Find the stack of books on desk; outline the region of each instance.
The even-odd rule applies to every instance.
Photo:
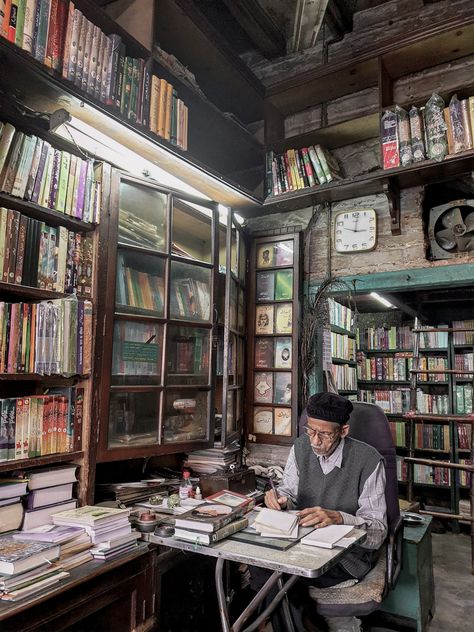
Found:
[[[60,567],[51,563],[59,558],[59,545],[51,543],[25,541],[17,539],[18,533],[11,533],[0,537],[0,599],[6,601],[15,601],[38,593],[70,575]]]
[[[0,479],[0,533],[7,532],[19,528],[22,522],[23,516],[23,509],[21,501],[21,497],[26,494],[27,483],[27,479]]]
[[[99,559],[107,559],[126,552],[135,548],[137,544],[137,535],[133,533],[129,519],[129,510],[98,506],[86,506],[56,514],[52,518],[55,525],[81,527],[86,531],[94,546],[91,550],[93,557]]]
[[[192,542],[198,544],[208,545],[221,540],[247,527],[248,521],[244,514],[247,507],[241,506],[234,509],[225,505],[206,504],[198,507],[184,516],[176,518],[175,523],[175,530],[174,537],[181,540]]]
[[[240,446],[234,442],[233,444],[224,448],[212,448],[195,451],[189,454],[185,463],[185,467],[189,467],[194,472],[201,474],[210,474],[227,469],[232,465],[236,465],[238,456],[240,451]]]

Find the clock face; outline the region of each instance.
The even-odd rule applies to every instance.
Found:
[[[375,249],[377,230],[376,213],[374,209],[357,209],[357,210],[338,213],[335,217],[334,221],[333,242],[336,251],[342,253],[369,251]]]

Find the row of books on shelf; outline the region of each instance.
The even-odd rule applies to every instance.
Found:
[[[329,324],[351,331],[354,323],[354,313],[352,309],[338,302],[330,298],[328,299],[329,319]]]
[[[467,424],[457,423],[458,435],[458,445],[459,449],[464,450],[471,450],[471,426]]]
[[[178,336],[171,342],[170,348],[168,354],[168,369],[170,373],[187,374],[191,373],[200,374],[206,374],[209,370],[209,353],[210,355],[209,345],[210,341],[207,329],[205,333],[196,331],[193,334]]]
[[[448,424],[437,424],[417,423],[415,426],[414,447],[417,449],[423,449],[442,450],[449,451],[451,447],[450,434],[450,428]],[[394,441],[397,447],[408,447],[409,443],[409,439],[410,425],[404,421],[391,421],[390,426]]]
[[[163,312],[165,299],[164,294],[164,279],[160,275],[142,271],[126,265],[123,255],[119,253],[117,259],[117,287],[116,300],[118,304],[149,310],[161,313]]]
[[[474,319],[467,319],[469,320],[452,321],[452,328],[463,329],[467,329],[472,331],[455,331],[453,334],[453,341],[454,345],[463,345],[467,344],[474,345]]]
[[[380,351],[384,350],[411,349],[413,346],[413,336],[411,327],[407,326],[392,326],[390,327],[377,327],[357,328],[356,334],[357,346],[359,349]]]
[[[468,487],[471,483],[471,476],[472,476],[471,472],[460,470],[458,474],[459,485]],[[460,458],[459,463],[463,465],[472,465],[473,463],[474,462],[470,459],[461,459]]]
[[[293,270],[288,270],[257,272],[256,281],[256,301],[271,301],[292,300],[293,296]]]
[[[257,434],[264,434],[280,436],[291,436],[291,424],[292,416],[290,408],[274,407],[257,407],[254,408],[253,415],[253,432]]]
[[[474,97],[460,100],[454,94],[447,107],[441,95],[434,92],[424,107],[412,106],[409,112],[397,105],[392,109],[384,111],[381,118],[381,140],[384,169],[408,165],[428,159],[441,161],[448,155],[456,154],[473,148],[474,106]]]
[[[94,167],[94,161],[81,158],[71,153],[54,148],[51,144],[34,135],[29,135],[17,130],[9,123],[0,123],[0,191],[35,203],[85,222],[97,224],[100,220],[101,188],[103,163],[97,163]]]
[[[131,211],[119,208],[119,241],[126,244],[139,245],[146,248],[150,248],[163,251],[165,247],[166,228],[161,222],[158,226],[156,222],[150,222],[139,216]],[[172,243],[172,252],[175,245]]]
[[[397,353],[392,356],[369,356],[368,358],[364,352],[357,352],[357,376],[359,380],[370,381],[374,380],[389,381],[407,381],[411,377],[409,372],[413,367],[413,358],[411,353]]]
[[[454,402],[455,412],[458,414],[473,414],[473,388],[472,384],[457,384],[454,388]]]
[[[431,414],[446,415],[450,413],[449,394],[441,394],[427,393],[417,388],[416,395],[416,411],[422,414]]]
[[[332,364],[331,370],[335,383],[340,390],[350,390],[357,391],[357,375],[356,368],[349,366],[346,364]]]
[[[0,400],[0,462],[32,458],[51,454],[72,452],[81,450],[83,414],[84,390],[81,386],[47,389],[46,394],[4,399]]]
[[[355,361],[356,355],[356,343],[355,339],[345,334],[340,334],[335,332],[331,332],[331,353],[334,358],[350,361]]]
[[[442,486],[449,486],[451,483],[451,473],[449,468],[434,466],[430,466],[417,464],[413,464],[413,483]],[[408,465],[401,456],[397,456],[397,478],[399,481],[406,482],[408,473]]]
[[[35,303],[12,303],[0,302],[0,373],[35,373],[45,375],[82,375],[90,373],[92,358],[92,303],[87,300],[79,300],[75,296],[65,299],[57,299]]]
[[[154,324],[120,321],[115,322],[112,367],[112,375],[143,376],[158,375],[160,364],[162,339],[159,325]]]
[[[454,368],[463,371],[474,371],[474,356],[472,352],[466,353],[456,353],[454,359]],[[456,377],[469,379],[472,377],[472,373],[461,373],[456,375]]]
[[[407,388],[397,388],[397,390],[379,389],[375,390],[363,389],[359,389],[358,394],[359,401],[375,404],[382,408],[385,413],[394,414],[399,414],[407,412],[410,410],[410,390]]]
[[[280,242],[271,242],[262,244],[258,246],[256,254],[256,268],[262,268],[275,267],[292,266],[294,262],[294,244],[293,240],[283,240]]]
[[[191,319],[195,318],[199,320],[206,321],[210,320],[210,288],[208,282],[189,277],[187,278],[172,278],[170,289],[170,313],[172,317]]]
[[[107,35],[87,18],[73,3],[66,0],[5,0],[3,18],[0,28],[2,36],[29,53],[39,62],[61,74],[76,87],[96,99],[118,110],[126,119],[144,126],[182,149],[187,149],[188,109],[178,97],[177,91],[172,84],[152,74],[152,58],[146,60],[127,56],[125,44],[118,34]]]
[[[0,208],[0,280],[4,283],[16,284],[64,293],[77,293],[88,297],[92,296],[94,250],[93,236],[74,232],[64,227],[54,227],[10,209]]]
[[[255,368],[261,368],[291,369],[292,365],[292,338],[280,337],[282,338],[256,338],[255,343]]]
[[[254,376],[254,401],[257,403],[269,403],[290,405],[292,400],[292,376],[291,372],[280,372],[276,373],[266,372],[256,372]]]
[[[255,332],[257,335],[272,334],[291,334],[293,327],[293,305],[289,303],[275,305],[257,305],[255,313],[256,318],[255,325]]]
[[[343,175],[339,164],[329,151],[320,145],[315,145],[298,149],[289,149],[282,153],[267,152],[266,159],[266,175],[267,195],[277,195],[290,191],[294,191],[342,179]]]

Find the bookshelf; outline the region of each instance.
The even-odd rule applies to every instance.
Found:
[[[112,35],[120,37],[122,53],[132,61],[132,77],[150,75],[150,87],[153,74],[171,85],[188,109],[187,142],[179,146],[175,141],[171,142],[171,133],[159,136],[150,129],[149,116],[137,117],[137,107],[130,108],[130,99],[139,109],[143,100],[151,102],[151,94],[144,99],[133,82],[127,92],[128,104],[115,105],[101,93],[78,84],[77,77],[63,76],[62,68],[55,66],[49,67],[5,37],[0,37],[0,49],[5,85],[15,85],[35,110],[52,111],[60,99],[66,97],[68,112],[82,119],[86,111],[90,111],[92,118],[99,110],[110,121],[116,121],[135,131],[166,151],[168,156],[173,155],[188,162],[202,171],[209,171],[222,178],[223,176],[245,188],[245,178],[239,182],[240,175],[251,166],[260,165],[263,157],[261,144],[243,126],[221,111],[199,91],[193,88],[153,57],[152,52],[144,47],[117,24],[95,3],[89,0],[79,0],[74,6],[108,38]],[[133,65],[133,59],[141,63]],[[102,84],[108,83],[106,77]],[[95,88],[99,85],[96,79]],[[171,91],[173,102],[175,97]]]
[[[250,301],[248,310],[249,340],[247,368],[247,433],[250,440],[264,443],[291,444],[296,436],[298,405],[298,364],[296,360],[299,347],[299,332],[300,258],[299,254],[300,236],[297,232],[280,235],[254,238],[250,253]]]
[[[99,443],[97,461],[102,462],[190,451],[214,445],[215,412],[226,420],[217,439],[222,446],[239,436],[243,417],[242,408],[246,255],[243,237],[230,209],[219,209],[217,204],[164,188],[148,180],[135,178],[115,170],[111,181],[111,203],[104,271],[106,290],[100,310],[110,327],[106,332],[100,353],[101,391]]]
[[[0,262],[2,273],[0,288],[1,331],[0,336],[0,471],[4,472],[59,463],[73,462],[79,466],[77,497],[84,503],[88,498],[91,454],[88,448],[91,428],[92,372],[97,293],[96,254],[99,248],[99,226],[102,203],[101,183],[108,165],[85,160],[77,148],[51,143],[41,127],[17,117],[13,125],[7,109],[0,108],[0,140],[3,148],[0,172]],[[78,165],[77,178],[73,165]]]
[[[441,512],[458,513],[459,501],[464,494],[470,479],[469,474],[434,465],[436,461],[448,461],[453,463],[470,462],[471,430],[470,424],[462,424],[462,419],[472,413],[472,376],[456,374],[456,369],[468,371],[471,367],[471,334],[456,330],[454,324],[460,329],[469,325],[469,321],[454,321],[453,326],[422,327],[428,331],[419,334],[418,351],[415,347],[415,335],[412,324],[392,326],[361,327],[357,333],[358,347],[358,372],[359,400],[379,404],[387,414],[398,454],[397,469],[401,494],[412,499],[416,497],[428,498],[431,506],[435,503]],[[434,460],[432,464],[404,462],[405,457]]]
[[[355,399],[357,391],[356,337],[355,332],[355,315],[352,309],[330,298],[328,299],[329,321],[329,325],[331,341],[330,345],[331,369],[333,381],[339,393]]]
[[[265,151],[283,152],[319,144],[331,149],[379,137],[380,117],[384,109],[394,106],[394,85],[400,78],[433,66],[433,59],[439,65],[473,53],[474,14],[470,11],[460,16],[440,19],[432,24],[430,29],[416,29],[400,36],[379,40],[359,53],[342,56],[309,71],[293,74],[270,86],[267,91],[265,101]],[[263,204],[263,212],[272,213],[288,211],[326,202],[333,202],[378,193],[386,193],[392,207],[392,232],[399,235],[399,208],[398,191],[403,188],[439,181],[471,170],[474,152],[471,150],[448,156],[440,163],[428,160],[407,166],[385,170],[379,169],[363,175],[338,181],[266,197]],[[324,105],[336,99],[369,88],[375,89],[378,94],[378,104],[368,103],[356,115],[328,125],[324,115]],[[323,108],[320,128],[294,136],[285,135],[285,117],[319,105]],[[421,105],[430,97],[430,88],[425,88],[426,94],[412,94],[402,106]],[[444,98],[456,92],[466,95],[473,93],[472,86],[453,86],[449,94],[441,93]],[[255,212],[249,209],[249,215]]]

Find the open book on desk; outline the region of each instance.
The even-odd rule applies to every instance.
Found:
[[[286,550],[298,542],[303,537],[310,533],[315,527],[304,527],[298,526],[297,511],[281,511],[264,509],[260,510],[256,509],[251,512],[247,515],[249,526],[235,534],[229,536],[229,539],[279,550]],[[255,524],[258,518],[264,511],[270,511],[287,517],[288,522],[292,522],[296,519],[295,525],[289,530],[290,535],[275,534],[274,531],[270,532],[269,527],[261,525]],[[270,529],[272,525],[275,530],[275,523],[271,522]],[[267,518],[264,514],[264,522],[268,522]]]
[[[293,539],[298,537],[298,512],[276,510],[267,508],[263,508],[258,514],[252,524],[253,528],[263,537],[278,538]]]
[[[330,525],[316,529],[301,539],[301,544],[304,544],[318,547],[331,549],[335,547],[342,547],[344,548],[352,544],[353,540],[354,539],[346,537],[355,527],[352,525]]]

